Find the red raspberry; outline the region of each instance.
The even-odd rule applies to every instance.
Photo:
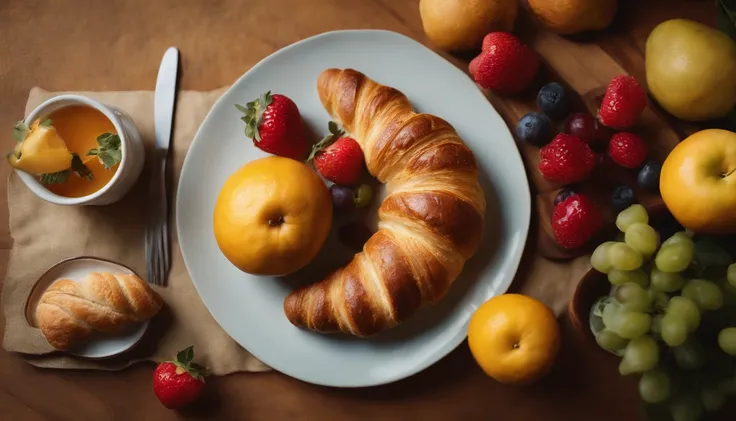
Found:
[[[506,32],[492,32],[484,37],[481,53],[469,63],[469,71],[473,78],[481,87],[495,91],[502,94],[516,94],[527,88],[532,82],[538,70],[539,60],[535,53],[518,38],[514,35]]]
[[[643,138],[635,134],[628,132],[621,132],[613,135],[610,140],[609,145],[609,154],[614,162],[621,166],[634,169],[640,167],[644,162],[647,156],[647,146]]]
[[[571,249],[582,247],[602,228],[604,221],[601,211],[585,196],[581,194],[573,194],[554,207],[552,218],[552,228],[554,236],[557,242],[561,247]]]
[[[613,78],[608,86],[600,107],[599,116],[602,123],[606,126],[621,130],[633,126],[647,104],[647,93],[634,77],[626,75],[620,75]]]
[[[587,178],[597,162],[596,156],[587,144],[577,137],[562,133],[560,133],[546,146],[540,150],[540,157],[539,170],[547,180],[569,184],[579,182]]]

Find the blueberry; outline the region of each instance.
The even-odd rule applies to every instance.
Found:
[[[659,183],[662,166],[659,162],[651,161],[644,165],[637,175],[637,184],[643,189],[650,192],[655,193],[659,191]]]
[[[348,187],[333,184],[329,189],[331,194],[333,206],[336,211],[348,211],[354,208],[354,193],[352,189]]]
[[[557,205],[569,197],[576,193],[572,188],[566,187],[559,191],[555,198],[554,203],[555,207]]]
[[[534,111],[523,116],[519,121],[516,128],[516,135],[521,140],[535,146],[542,147],[551,141],[554,134],[552,128],[550,121],[543,115]]]
[[[615,188],[612,194],[611,199],[613,210],[617,214],[630,206],[635,203],[635,196],[633,190],[629,186],[621,185]]]
[[[541,111],[551,118],[558,120],[566,117],[569,111],[569,100],[565,89],[560,83],[552,82],[543,86],[540,90],[537,99],[538,106]]]

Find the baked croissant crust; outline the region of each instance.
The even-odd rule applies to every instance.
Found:
[[[92,273],[79,282],[67,279],[61,279],[50,286],[42,295],[36,310],[36,317],[39,328],[46,339],[57,350],[66,350],[82,342],[95,331],[106,333],[115,333],[132,324],[150,319],[161,309],[163,299],[139,277],[132,274]]]
[[[462,270],[465,262],[476,252],[481,241],[486,203],[478,178],[478,168],[473,154],[449,123],[433,115],[415,113],[406,96],[396,89],[376,83],[361,73],[350,69],[327,69],[318,78],[318,93],[324,108],[361,145],[369,172],[386,186],[387,195],[380,207],[378,230],[348,265],[335,271],[322,281],[299,289],[288,295],[284,302],[285,315],[293,325],[325,333],[339,331],[358,336],[368,336],[394,326],[407,318],[423,305],[435,302],[443,297]]]

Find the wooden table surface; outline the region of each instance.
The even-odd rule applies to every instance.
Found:
[[[521,388],[502,385],[485,376],[474,364],[465,343],[436,365],[413,377],[388,386],[368,389],[342,390],[312,386],[277,373],[239,374],[210,379],[206,394],[196,406],[179,413],[166,410],[157,401],[151,390],[152,364],[143,364],[118,373],[54,371],[34,368],[15,356],[0,350],[0,420],[147,420],[194,419],[261,420],[365,420],[369,419],[466,420],[637,420],[639,407],[635,380],[618,376],[616,361],[581,340],[563,316],[563,347],[558,364],[547,378],[530,387]],[[6,129],[0,141],[1,150],[10,150],[13,141],[10,133],[13,122],[21,118],[29,89],[35,85],[51,90],[151,90],[154,85],[158,64],[165,47],[177,45],[182,53],[181,89],[207,90],[227,85],[268,54],[303,38],[332,29],[381,28],[396,31],[426,43],[415,0],[0,0],[0,126]],[[596,41],[628,71],[643,80],[643,46],[649,32],[658,22],[675,17],[685,17],[714,24],[714,1],[656,0],[623,0],[617,29]],[[4,274],[12,241],[7,228],[7,206],[0,206],[0,271]],[[9,166],[0,164],[0,177],[6,178]],[[6,185],[2,183],[0,200],[6,201]],[[515,288],[525,280],[516,279]]]

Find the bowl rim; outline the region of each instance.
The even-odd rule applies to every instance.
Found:
[[[95,109],[100,112],[112,123],[121,139],[121,148],[122,158],[114,175],[103,187],[91,194],[80,197],[66,197],[52,192],[42,185],[33,175],[14,168],[15,172],[32,192],[37,196],[47,201],[55,204],[71,206],[88,204],[103,196],[112,189],[115,184],[122,178],[122,169],[129,158],[126,143],[128,136],[120,118],[107,106],[86,96],[74,94],[62,94],[48,99],[39,105],[24,118],[23,122],[29,125],[34,121],[48,113],[48,109],[61,103],[54,111],[71,106],[78,105],[86,106]]]

